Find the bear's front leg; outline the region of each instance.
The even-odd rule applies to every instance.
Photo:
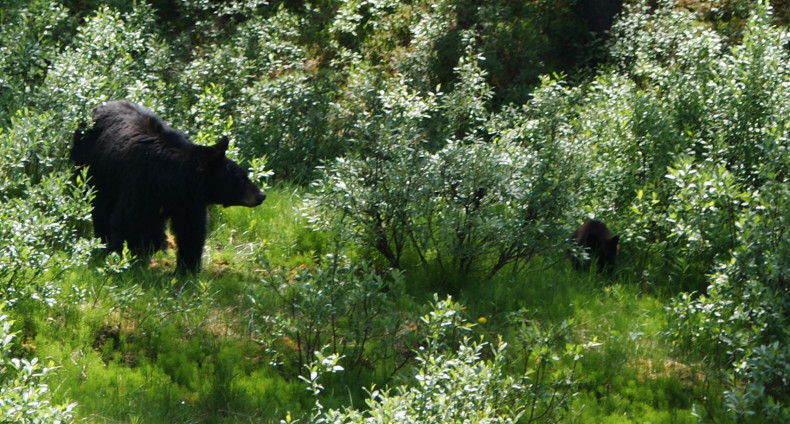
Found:
[[[184,210],[174,213],[171,218],[171,228],[175,236],[177,247],[177,272],[181,273],[187,271],[192,273],[196,273],[200,270],[201,260],[207,232],[207,212],[205,207],[199,207],[197,208]]]

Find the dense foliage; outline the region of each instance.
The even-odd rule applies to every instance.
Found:
[[[567,337],[565,328],[555,332],[523,326],[521,342],[538,355],[538,366],[520,375],[508,373],[506,350],[508,345],[500,340],[493,346],[490,359],[482,359],[488,343],[469,340],[468,336],[456,334],[470,331],[471,326],[462,318],[462,306],[448,299],[434,303],[434,310],[420,319],[426,327],[425,345],[416,352],[418,365],[414,378],[418,384],[414,386],[400,386],[395,394],[377,390],[370,392],[366,402],[368,410],[362,412],[349,408],[343,411],[326,410],[318,403],[316,410],[321,414],[313,418],[315,423],[425,423],[472,422],[481,423],[560,422],[575,390],[574,370],[583,350],[581,346],[568,345],[559,355],[546,340]],[[563,361],[570,363],[570,367],[564,366]],[[334,360],[327,365],[336,366]]]
[[[790,230],[790,74],[785,1],[711,2],[627,1],[607,34],[591,32],[590,2],[582,0],[501,2],[496,0],[214,1],[199,0],[97,1],[3,0],[0,9],[0,301],[0,422],[515,422],[785,422],[790,420],[790,343],[788,337]],[[125,255],[106,255],[91,235],[90,202],[94,194],[67,160],[73,132],[96,105],[113,98],[141,102],[202,145],[229,134],[232,154],[262,186],[276,181],[267,201],[256,210],[212,209],[204,273],[174,278],[172,252],[157,253],[148,264]],[[621,237],[620,265],[612,277],[570,270],[568,234],[587,218],[601,219]]]
[[[15,334],[10,331],[13,322],[9,321],[7,315],[0,315],[0,351],[2,355],[0,359],[0,379],[0,411],[5,421],[28,424],[43,423],[57,423],[72,422],[75,404],[61,405],[52,405],[49,400],[47,385],[42,383],[43,377],[53,369],[51,363],[49,367],[41,367],[36,357],[30,360],[10,356],[9,354],[13,348]]]

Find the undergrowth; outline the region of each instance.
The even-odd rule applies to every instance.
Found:
[[[348,268],[326,254],[327,236],[310,232],[295,212],[302,207],[304,190],[281,184],[268,191],[267,203],[255,210],[214,210],[204,272],[196,277],[175,277],[173,252],[155,255],[150,264],[128,264],[119,273],[98,272],[94,265],[74,269],[62,279],[61,308],[46,308],[31,303],[22,345],[36,355],[60,365],[46,377],[56,401],[77,403],[76,416],[89,422],[277,422],[284,418],[307,420],[315,414],[315,399],[298,377],[316,358],[313,354],[328,348],[341,354],[344,371],[321,376],[322,390],[318,398],[325,409],[364,404],[372,388],[411,387],[402,372],[415,365],[428,327],[421,318],[435,301],[430,293],[406,295],[403,273],[374,278],[364,269]],[[623,277],[604,278],[595,273],[576,272],[560,257],[545,268],[500,275],[496,280],[471,284],[459,294],[457,313],[470,326],[444,342],[449,349],[464,337],[507,348],[500,352],[502,373],[530,375],[540,345],[547,355],[568,344],[581,346],[571,378],[575,389],[565,403],[571,423],[606,417],[632,420],[610,422],[690,422],[693,396],[705,396],[711,390],[691,365],[674,360],[661,334],[666,318],[662,299],[644,292]],[[263,243],[276,248],[243,249],[255,238],[275,241]],[[331,290],[339,296],[333,305],[313,302],[332,299]],[[488,348],[481,348],[481,360],[489,361]],[[410,279],[409,284],[417,287],[430,282]],[[555,373],[569,364],[562,362],[552,366]]]
[[[787,330],[790,172],[787,31],[772,13],[772,3],[786,20],[784,2],[626,1],[610,32],[601,38],[586,30],[579,7],[605,2],[560,1],[498,2],[364,0],[360,1],[95,1],[5,0],[0,11],[0,323],[0,410],[21,421],[186,423],[415,421],[556,422],[786,422],[790,416]],[[277,178],[263,205],[252,209],[211,207],[203,271],[196,275],[174,275],[174,247],[144,259],[106,253],[91,235],[90,210],[94,194],[67,158],[73,132],[98,103],[120,98],[146,105],[199,144],[229,135],[229,156],[247,168],[256,184]],[[622,238],[617,271],[611,275],[570,269],[567,236],[585,219],[600,219]]]

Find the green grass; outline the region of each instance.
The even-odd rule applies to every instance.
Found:
[[[508,318],[516,310],[545,326],[565,322],[571,324],[577,343],[590,343],[577,371],[580,382],[580,392],[573,404],[567,423],[684,423],[698,422],[692,414],[693,403],[700,403],[709,390],[693,367],[679,362],[672,357],[671,348],[661,334],[668,318],[664,306],[667,300],[642,291],[637,285],[630,282],[627,273],[611,278],[592,273],[577,272],[559,261],[556,266],[480,284],[464,291],[462,302],[467,304],[470,317],[486,317],[485,332],[503,335],[505,340],[513,340],[515,335]]]
[[[300,211],[303,207],[302,190],[288,185],[278,185],[267,191],[267,199],[258,207],[251,209],[236,207],[227,208],[215,207],[211,210],[211,230],[208,242],[212,263],[220,268],[224,265],[242,262],[260,269],[272,266],[290,268],[312,263],[316,255],[320,255],[326,243],[325,236],[307,229],[308,223]]]
[[[281,185],[269,191],[267,200],[258,208],[213,209],[203,271],[196,277],[173,277],[174,251],[156,254],[150,265],[137,265],[119,274],[103,275],[92,264],[63,275],[59,306],[47,309],[34,302],[24,323],[25,348],[59,366],[48,380],[56,401],[73,401],[83,422],[105,423],[278,422],[288,414],[295,418],[309,413],[314,400],[295,376],[293,340],[286,340],[261,322],[261,317],[290,316],[276,292],[267,286],[275,269],[286,269],[286,283],[300,271],[310,271],[325,253],[326,235],[312,233],[301,214],[303,190]],[[457,294],[471,322],[486,318],[474,330],[492,341],[499,336],[515,346],[519,344],[512,319],[514,312],[544,326],[570,324],[575,343],[590,343],[576,371],[581,384],[566,423],[680,423],[696,421],[691,412],[692,405],[716,387],[703,386],[690,366],[676,361],[661,334],[666,323],[665,300],[642,290],[622,274],[612,278],[572,270],[561,257],[551,267],[536,266],[516,275],[503,273],[491,281],[470,282]],[[326,379],[322,404],[338,407],[350,403],[361,406],[365,387],[394,383],[391,365],[383,368],[363,368]],[[415,323],[431,297],[428,280],[413,278],[406,272],[408,295],[395,302],[398,316]],[[272,366],[274,360],[286,365]]]

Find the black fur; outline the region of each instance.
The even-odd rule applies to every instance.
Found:
[[[92,213],[95,235],[105,243],[109,251],[121,251],[125,241],[131,252],[138,255],[148,254],[166,247],[165,224],[168,219],[178,247],[177,266],[179,271],[198,272],[206,236],[207,206],[213,204],[255,207],[266,197],[248,178],[246,172],[236,163],[225,157],[228,141],[225,136],[214,146],[199,146],[190,142],[187,135],[170,127],[147,108],[124,101],[116,101],[103,104],[93,110],[94,126],[87,131],[83,125],[75,132],[70,158],[77,166],[88,166],[88,177],[96,192]]]
[[[600,272],[609,272],[613,271],[616,265],[619,239],[619,235],[613,237],[605,224],[599,221],[593,220],[589,220],[572,233],[571,240],[585,249],[589,256],[596,261]],[[574,263],[578,268],[589,266],[589,262],[576,260]]]

